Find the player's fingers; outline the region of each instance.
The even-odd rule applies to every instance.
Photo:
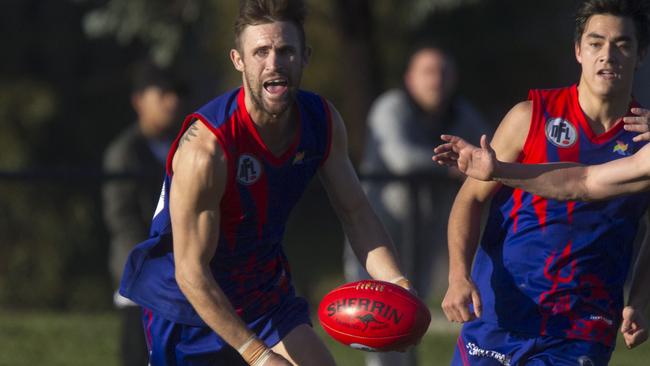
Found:
[[[462,160],[458,160],[456,161],[458,169],[462,172],[466,172],[467,170],[467,162]]]
[[[648,338],[648,332],[644,329],[636,330],[632,332],[624,333],[623,335],[625,343],[628,349],[631,349],[646,341]]]
[[[625,333],[629,332],[632,328],[633,323],[629,317],[625,316],[623,316],[620,329],[621,333],[625,334]]]
[[[469,301],[457,305],[457,309],[460,314],[461,320],[463,322],[467,322],[471,320],[475,319],[475,317],[474,313],[470,311],[470,305]]]
[[[441,153],[437,154],[432,157],[432,160],[437,162],[442,165],[451,166],[455,166],[458,158],[457,154],[456,154],[452,152],[444,152],[446,153]]]
[[[453,143],[457,142],[460,138],[456,136],[452,135],[443,134],[442,136],[441,134],[441,139],[444,141],[451,143]]]
[[[472,291],[472,301],[475,315],[480,318],[482,314],[482,304],[479,292],[477,290],[473,290],[475,291]]]
[[[442,153],[450,151],[452,151],[452,144],[450,143],[445,143],[439,145],[434,148],[434,152],[437,153]]]
[[[458,322],[460,318],[458,313],[457,312],[454,308],[454,307],[449,304],[446,299],[444,300],[442,304],[443,313],[444,313],[448,321],[453,322]]]
[[[647,124],[648,122],[648,117],[644,116],[627,116],[622,118],[625,124]]]
[[[641,122],[639,123],[633,122],[629,123],[624,124],[623,128],[627,131],[632,132],[646,132],[650,130],[649,126],[648,126],[647,122]]]
[[[484,133],[481,137],[480,142],[481,148],[486,149],[490,148],[489,147],[489,142],[487,141],[487,137]]]
[[[632,113],[640,116],[650,116],[650,110],[643,108],[635,107],[631,109],[631,111]]]
[[[466,141],[460,137],[459,136],[451,135],[442,135],[443,140],[446,141],[452,145],[456,148],[461,149],[466,146]]]
[[[646,141],[650,141],[650,132],[644,132],[646,133],[642,133],[633,137],[633,141],[635,142]]]
[[[468,306],[462,298],[454,298],[452,299],[445,299],[444,306],[446,315],[447,315],[449,321],[461,323],[466,321],[467,315],[463,314],[462,310]]]
[[[484,135],[485,137],[485,146],[481,145],[482,147],[490,152],[494,153],[494,151],[490,143],[490,139],[489,141],[486,135]]]

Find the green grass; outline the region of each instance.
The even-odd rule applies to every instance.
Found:
[[[105,366],[115,366],[117,362],[117,344],[118,318],[114,313],[90,314],[12,312],[0,312],[0,366],[26,366],[31,365],[66,366],[80,366],[84,365]]]
[[[117,345],[118,319],[115,313],[85,314],[17,312],[0,311],[0,366],[25,366],[29,365],[68,366],[85,365],[102,366],[117,366]],[[418,347],[418,353],[422,365],[449,365],[456,338],[455,331],[451,330],[427,335]],[[621,344],[620,340],[610,366],[634,366],[647,364],[650,359],[650,342],[632,350],[628,350]],[[316,329],[326,341],[339,366],[363,365],[363,352],[350,349],[339,344],[324,335],[320,326],[316,325]]]

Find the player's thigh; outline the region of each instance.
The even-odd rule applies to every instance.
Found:
[[[317,336],[312,327],[306,324],[301,324],[295,328],[278,343],[273,347],[273,351],[282,355],[296,365],[301,366],[331,366],[336,365],[333,357],[321,339]]]

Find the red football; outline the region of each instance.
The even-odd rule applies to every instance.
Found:
[[[400,350],[408,346],[416,344],[425,333],[429,325],[431,318],[428,308],[421,300],[400,286],[387,282],[372,280],[364,280],[345,284],[329,292],[320,303],[318,311],[319,320],[326,332],[336,340],[351,347],[370,351],[389,351]]]

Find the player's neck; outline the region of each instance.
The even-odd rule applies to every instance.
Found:
[[[631,100],[630,93],[620,93],[616,95],[610,95],[604,96],[595,94],[582,82],[578,87],[578,94],[579,104],[594,132],[598,134],[605,132],[615,125],[620,119],[628,113]]]
[[[282,114],[276,115],[272,115],[256,107],[252,100],[250,104],[246,100],[246,107],[254,126],[267,149],[277,156],[279,156],[287,150],[294,140],[297,127],[297,116],[294,115],[293,108],[288,108]]]

